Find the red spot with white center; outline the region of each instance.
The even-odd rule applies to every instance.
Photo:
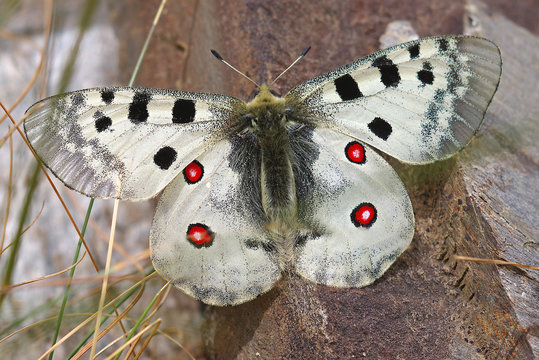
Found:
[[[345,149],[345,154],[347,159],[352,162],[354,163],[361,164],[365,163],[366,158],[365,157],[365,150],[364,146],[359,143],[355,141],[348,143]]]
[[[187,238],[194,246],[199,248],[204,247],[208,247],[212,245],[215,234],[211,231],[209,227],[203,224],[198,223],[189,225],[187,232]]]
[[[370,203],[363,203],[354,208],[351,214],[351,220],[353,224],[357,227],[364,227],[368,228],[376,221],[377,215],[376,208]]]
[[[196,183],[202,179],[204,171],[204,169],[201,163],[196,160],[192,162],[184,168],[183,173],[185,180],[188,184],[192,184]]]

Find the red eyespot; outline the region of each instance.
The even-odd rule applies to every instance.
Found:
[[[354,208],[351,214],[351,220],[353,224],[357,227],[364,227],[368,228],[376,221],[377,215],[376,208],[372,204],[368,203],[363,203]]]
[[[185,180],[188,184],[192,184],[196,183],[202,179],[204,171],[204,169],[201,163],[196,160],[192,162],[184,168],[183,173]]]
[[[364,146],[359,143],[355,141],[352,142],[348,143],[346,147],[345,148],[345,154],[347,159],[353,163],[362,164],[366,161],[365,154],[365,150]]]
[[[199,248],[204,247],[208,247],[212,245],[213,240],[216,234],[212,232],[209,227],[205,225],[200,223],[199,223],[189,225],[187,232],[187,238],[194,246]]]

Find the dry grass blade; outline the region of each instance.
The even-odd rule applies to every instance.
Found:
[[[534,270],[539,270],[539,267],[535,266],[527,265],[518,263],[510,262],[504,260],[494,259],[488,259],[472,257],[467,256],[455,255],[454,258],[455,260],[466,261],[471,261],[481,263],[489,263],[499,265],[509,266],[513,266],[523,268]]]
[[[76,263],[58,272],[40,277],[35,279],[30,280],[16,284],[10,286],[10,287],[2,289],[0,293],[7,293],[13,289],[14,288],[40,281],[52,278],[65,273],[69,271],[73,268],[77,266],[84,258],[86,254],[86,252],[85,252]]]
[[[119,354],[126,348],[136,341],[147,332],[151,330],[150,337],[154,334],[156,329],[158,328],[162,321],[161,319],[157,319],[149,325],[145,327],[128,341],[124,344],[112,354],[105,359],[109,360],[113,359]]]
[[[114,202],[114,207],[111,227],[109,243],[104,274],[102,286],[102,290],[99,303],[98,308],[96,319],[96,323],[94,333],[94,337],[91,348],[90,359],[93,359],[95,356],[96,345],[97,343],[102,313],[108,286],[108,277],[110,272],[110,268],[112,255],[112,251],[114,242],[114,238],[117,220],[119,200],[116,199]]]
[[[25,233],[27,230],[31,228],[34,223],[38,220],[44,208],[44,203],[42,203],[42,206],[40,210],[29,225],[25,228],[21,234],[21,235]],[[5,239],[2,239],[2,244],[0,247],[0,256],[9,248],[14,244],[15,240],[13,241],[8,245],[4,248],[3,247],[3,240]],[[8,211],[6,211],[6,223],[7,221],[7,217]]]
[[[10,136],[10,149],[8,181],[7,187],[6,202],[6,209],[4,219],[4,223],[2,231],[2,237],[0,241],[0,257],[4,250],[4,245],[8,220],[11,206],[13,178],[13,142]]]
[[[97,313],[93,313],[93,314],[79,324],[60,339],[55,345],[50,348],[44,353],[39,357],[40,360],[46,357],[60,346],[81,329],[92,321],[97,315]],[[103,310],[113,306],[116,301],[122,297],[146,282],[153,274],[146,277],[133,285],[113,299],[108,303],[103,306]],[[118,323],[122,318],[117,316]]]
[[[143,288],[142,288],[137,295],[120,315],[119,315],[108,325],[101,332],[98,337],[100,339],[105,335],[109,333],[109,332],[120,320],[120,319],[124,318],[135,305],[139,301],[143,294]],[[88,343],[75,354],[71,359],[76,360],[83,356],[92,346],[93,344],[92,342]]]

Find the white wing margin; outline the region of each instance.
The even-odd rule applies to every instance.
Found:
[[[117,87],[88,89],[49,97],[33,105],[28,111],[28,116],[24,123],[25,132],[33,148],[44,163],[65,185],[86,195],[96,198],[114,198],[137,200],[153,197],[169,183],[191,161],[225,135],[223,131],[229,126],[235,107],[242,106],[243,101],[223,95],[190,93],[170,90]]]
[[[422,39],[398,45],[378,52],[297,86],[286,95],[287,99],[298,102],[315,122],[361,140],[402,161],[410,163],[426,163],[450,157],[467,144],[480,127],[487,108],[497,88],[501,74],[501,58],[499,48],[489,40],[470,36],[442,36]]]
[[[319,154],[312,166],[312,183],[309,190],[309,195],[299,199],[300,219],[313,231],[296,249],[296,271],[305,278],[320,284],[338,287],[362,287],[370,284],[382,275],[411,242],[414,231],[414,219],[412,207],[404,185],[392,167],[375,151],[352,138],[327,129],[315,129],[312,139],[319,147]]]

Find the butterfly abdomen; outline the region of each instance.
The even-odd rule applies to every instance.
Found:
[[[259,137],[261,153],[261,187],[263,208],[268,216],[272,221],[281,221],[285,222],[289,221],[290,217],[295,217],[296,213],[296,200],[293,171],[290,156],[290,143],[283,127],[282,131],[275,133],[272,137],[265,136]]]
[[[297,217],[297,207],[296,184],[294,173],[294,159],[289,130],[289,120],[284,99],[273,95],[266,86],[262,86],[260,91],[254,100],[247,104],[247,117],[251,119],[251,130],[256,137],[260,154],[260,187],[262,207],[268,220],[266,228],[276,236],[277,243],[281,243],[280,239],[289,238],[290,231],[296,227]],[[287,253],[285,249],[279,252]]]

